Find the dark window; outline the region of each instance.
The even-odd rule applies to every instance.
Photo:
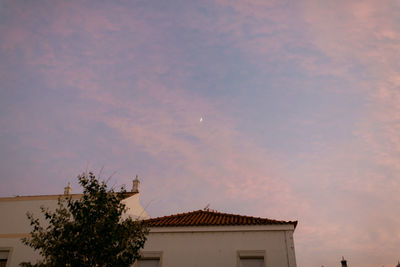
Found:
[[[6,267],[9,254],[9,251],[4,250],[0,250],[0,267]]]
[[[145,259],[140,259],[138,262],[138,267],[159,267],[160,261],[159,259],[149,259],[143,258]]]
[[[242,258],[241,260],[240,258],[241,267],[264,267],[264,259],[262,258]]]

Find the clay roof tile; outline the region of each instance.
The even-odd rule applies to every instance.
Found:
[[[206,226],[215,225],[219,226],[236,225],[272,225],[279,224],[283,225],[292,224],[295,228],[297,225],[297,221],[283,221],[273,220],[266,218],[262,218],[256,217],[222,213],[211,211],[198,210],[196,211],[160,217],[148,219],[143,221],[145,223],[150,227],[160,227],[183,226]]]

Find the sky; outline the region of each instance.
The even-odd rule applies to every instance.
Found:
[[[400,236],[400,178],[400,3],[396,1],[239,0],[191,1],[184,0],[162,1],[58,1],[0,0],[0,182],[0,196],[59,194],[69,181],[74,192],[80,192],[76,176],[90,170],[116,188],[125,184],[129,190],[136,173],[141,181],[141,203],[152,217],[202,209],[208,204],[216,211],[284,220],[299,220],[294,237],[298,266],[339,266],[343,255],[351,267],[394,266],[399,258]]]

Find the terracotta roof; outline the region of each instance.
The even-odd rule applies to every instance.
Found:
[[[264,218],[254,217],[223,213],[212,211],[197,210],[197,211],[190,212],[155,218],[148,219],[143,221],[145,223],[150,227],[160,227],[183,226],[225,226],[232,225],[230,226],[243,225],[283,225],[292,224],[295,228],[298,221],[281,221]]]

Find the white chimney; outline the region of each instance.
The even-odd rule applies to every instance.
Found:
[[[140,181],[138,179],[138,175],[135,176],[137,177],[133,180],[133,184],[131,192],[135,193],[139,193],[139,189]]]
[[[70,195],[72,193],[72,189],[70,185],[70,182],[68,182],[68,186],[64,188],[64,195]]]

